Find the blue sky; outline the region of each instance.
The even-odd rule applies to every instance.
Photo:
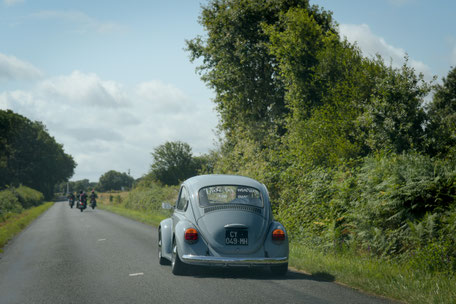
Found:
[[[78,164],[73,180],[87,178],[94,182],[108,170],[129,171],[135,179],[148,172],[152,159],[150,154],[154,148],[166,141],[180,140],[190,144],[196,156],[213,148],[216,137],[214,133],[218,120],[211,101],[213,93],[200,79],[184,48],[186,40],[205,33],[198,23],[201,0],[138,1],[114,1],[0,0],[0,109],[10,109],[33,120],[42,121],[56,140],[64,145],[65,151],[73,156]],[[339,23],[341,35],[358,44],[367,57],[378,53],[396,66],[402,64],[404,54],[408,53],[411,65],[430,80],[434,74],[440,78],[448,73],[451,65],[456,65],[456,1],[398,0],[316,0],[310,1],[334,12],[334,19]]]
[[[375,49],[386,59],[391,57],[397,62],[397,55],[399,51],[406,52],[411,59],[422,64],[421,71],[426,72],[428,77],[434,75],[439,77],[446,76],[451,66],[456,66],[456,1],[450,0],[437,0],[433,1],[423,0],[319,0],[311,1],[332,11],[334,19],[341,25],[342,34],[347,34],[350,41],[355,41],[355,36],[362,49]],[[381,45],[378,40],[383,40],[385,44]]]

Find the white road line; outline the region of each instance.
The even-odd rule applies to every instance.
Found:
[[[141,276],[145,274],[141,272],[139,273],[137,273],[129,274],[130,277],[137,276]]]
[[[107,239],[98,239],[98,242],[105,241]]]

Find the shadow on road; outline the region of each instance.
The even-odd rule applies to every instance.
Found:
[[[268,269],[254,268],[222,268],[200,267],[193,267],[186,276],[191,276],[195,278],[224,278],[231,279],[236,278],[258,280],[308,280],[322,282],[331,282],[335,281],[335,277],[329,273],[321,272],[313,274],[307,274],[291,270],[284,276],[272,274]]]

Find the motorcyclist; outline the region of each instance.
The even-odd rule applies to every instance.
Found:
[[[87,194],[83,191],[81,190],[80,192],[79,199],[81,203],[81,205],[82,203],[85,209],[87,206]]]
[[[76,200],[75,199],[75,196],[72,191],[68,196],[68,199],[72,201]]]
[[[96,207],[96,198],[98,198],[97,194],[95,192],[93,188],[90,195],[90,202],[92,206],[92,209],[95,205]]]
[[[75,196],[72,191],[68,196],[70,206],[72,209],[74,204],[75,198]]]
[[[96,198],[98,198],[97,194],[95,192],[93,188],[90,195],[91,202],[92,200],[96,200]]]

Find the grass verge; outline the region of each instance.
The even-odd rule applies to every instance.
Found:
[[[289,265],[294,268],[321,277],[332,278],[337,282],[373,294],[380,295],[409,303],[456,303],[456,278],[442,273],[430,273],[412,269],[404,265],[373,258],[356,256],[350,253],[333,253],[325,254],[316,249],[311,249],[303,245],[290,243],[290,258]],[[159,222],[168,216],[159,213],[155,213],[151,211],[140,211],[128,209],[121,205],[107,205],[99,204],[101,208],[153,226],[158,226]]]
[[[167,216],[159,213],[155,213],[150,211],[140,211],[136,210],[128,209],[120,205],[113,205],[97,204],[99,208],[127,217],[146,224],[154,226],[158,226],[161,220],[165,219]]]
[[[0,253],[4,245],[16,235],[29,225],[30,223],[45,211],[49,209],[54,203],[53,202],[49,202],[42,205],[24,210],[22,213],[9,216],[5,222],[0,223]]]
[[[356,256],[350,253],[342,254],[336,253],[325,254],[319,251],[311,249],[303,245],[291,244],[290,249],[290,265],[296,269],[303,270],[312,274],[324,274],[335,278],[336,281],[367,292],[400,300],[409,303],[456,303],[456,277],[441,273],[432,273],[411,269],[407,265],[403,265],[396,263],[373,258]]]

